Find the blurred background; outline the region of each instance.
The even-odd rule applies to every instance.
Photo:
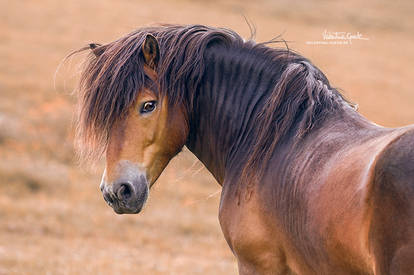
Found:
[[[139,27],[155,23],[194,23],[231,28],[247,38],[250,32],[243,15],[257,26],[257,41],[267,41],[280,34],[289,42],[289,47],[309,58],[324,71],[334,86],[340,88],[346,97],[359,104],[361,113],[378,124],[393,127],[414,123],[414,92],[413,87],[414,65],[414,2],[409,0],[349,1],[322,1],[277,0],[235,1],[228,0],[194,1],[74,0],[70,1],[34,0],[0,1],[0,274],[237,274],[237,265],[222,235],[217,218],[220,192],[220,187],[202,165],[186,150],[171,162],[153,189],[146,209],[139,215],[117,215],[105,203],[98,188],[102,169],[102,165],[93,170],[78,166],[74,153],[72,121],[76,99],[71,94],[78,78],[82,56],[73,58],[54,75],[62,59],[70,52],[92,42],[104,43],[109,42]],[[313,43],[323,40],[324,31],[359,33],[369,40],[354,40],[347,45]]]

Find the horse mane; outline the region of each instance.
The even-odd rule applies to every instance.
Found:
[[[356,109],[356,105],[346,100],[335,88],[331,87],[328,80],[323,73],[306,59],[296,54],[292,61],[288,62],[276,84],[264,103],[264,107],[259,113],[256,120],[258,126],[254,138],[254,147],[251,151],[246,165],[245,165],[241,176],[248,181],[248,188],[262,176],[266,168],[266,163],[270,160],[277,145],[283,142],[288,133],[294,144],[306,136],[316,125],[326,119],[328,114],[346,106]]]
[[[268,58],[269,69],[276,71],[273,88],[266,98],[262,109],[256,118],[257,126],[254,132],[254,145],[246,163],[246,174],[253,174],[263,159],[269,160],[277,143],[283,139],[295,123],[299,124],[296,135],[299,138],[305,136],[318,120],[322,120],[325,114],[344,102],[342,95],[330,85],[324,74],[305,58],[287,49],[268,48],[265,43],[256,44],[252,41],[245,42],[236,32],[227,29],[208,27],[200,25],[164,25],[139,29],[113,42],[101,46],[95,43],[82,74],[78,90],[79,94],[77,124],[77,140],[82,158],[94,160],[102,156],[106,149],[112,127],[116,121],[124,118],[140,92],[144,87],[151,88],[162,99],[166,94],[170,105],[182,102],[191,110],[200,84],[205,74],[205,56],[217,46],[228,48],[245,48]],[[144,72],[144,60],[140,49],[148,32],[157,37],[160,49],[160,61],[156,72],[158,76],[156,83]]]

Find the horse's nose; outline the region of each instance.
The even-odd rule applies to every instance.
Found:
[[[134,181],[120,181],[116,182],[111,186],[107,188],[103,188],[103,195],[106,202],[113,208],[116,213],[120,214],[129,213],[138,213],[142,208],[148,196],[149,189],[147,183],[146,179],[142,177]]]

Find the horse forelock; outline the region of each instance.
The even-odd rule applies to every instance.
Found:
[[[94,161],[100,158],[106,150],[111,130],[115,122],[125,116],[127,111],[137,97],[137,93],[141,90],[149,80],[144,74],[142,58],[139,51],[143,38],[130,35],[105,45],[92,49],[85,67],[82,73],[77,91],[78,91],[77,133],[76,138],[79,151],[81,158]],[[99,54],[95,54],[99,48]]]

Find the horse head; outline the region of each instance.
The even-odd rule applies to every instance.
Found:
[[[157,84],[150,87],[145,87],[137,93],[135,101],[128,109],[124,118],[116,121],[111,128],[106,149],[106,166],[100,186],[105,200],[118,214],[127,213],[137,213],[141,211],[149,195],[149,190],[169,162],[184,146],[188,133],[184,112],[182,108],[176,104],[172,106],[168,104],[167,96],[161,96],[155,92]],[[158,43],[155,37],[148,33],[141,48],[144,64],[145,75],[152,79],[152,83],[157,83],[157,68],[159,61],[159,50]]]

